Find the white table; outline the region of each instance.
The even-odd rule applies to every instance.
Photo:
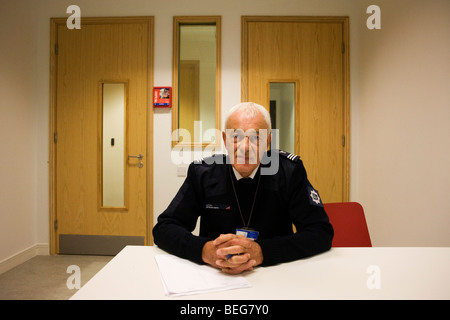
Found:
[[[251,288],[239,289],[205,294],[193,295],[171,298],[164,295],[158,268],[153,255],[166,253],[157,247],[147,246],[127,246],[75,294],[71,299],[162,299],[177,300],[181,299],[222,300],[244,300],[340,299],[450,299],[450,248],[336,248],[322,254],[309,258],[270,267],[259,267],[251,272],[244,273],[245,278],[252,284]]]

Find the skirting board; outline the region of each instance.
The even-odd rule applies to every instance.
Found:
[[[13,255],[1,261],[0,262],[0,275],[15,267],[38,255],[49,255],[49,245],[44,243],[45,244],[36,244]]]

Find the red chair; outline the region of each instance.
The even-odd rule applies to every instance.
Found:
[[[324,208],[334,229],[334,237],[332,243],[332,247],[372,247],[369,232],[367,226],[363,208],[359,203],[353,202],[346,202],[342,203],[328,203],[324,204]]]

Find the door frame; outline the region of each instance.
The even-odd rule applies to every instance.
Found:
[[[349,38],[349,17],[347,16],[260,16],[241,16],[241,101],[246,102],[248,98],[248,24],[251,22],[303,22],[326,23],[337,23],[342,25],[342,29],[343,43],[342,48],[343,52],[342,56],[343,62],[343,96],[344,122],[343,126],[344,130],[343,144],[344,150],[343,161],[344,165],[343,184],[343,197],[344,201],[349,201],[350,187],[350,71]]]
[[[147,169],[146,182],[147,189],[146,204],[146,245],[153,245],[153,240],[152,231],[153,225],[153,159],[152,155],[153,147],[153,119],[152,96],[153,80],[154,58],[154,16],[142,16],[140,17],[82,17],[82,24],[103,24],[146,23],[148,27],[148,67],[147,74],[148,78],[147,99],[147,129],[146,164]],[[67,17],[62,18],[50,18],[50,85],[49,140],[49,234],[50,254],[53,255],[57,254],[57,231],[56,193],[57,195],[56,184],[56,137],[57,85],[57,50],[58,28],[61,25],[66,25]]]

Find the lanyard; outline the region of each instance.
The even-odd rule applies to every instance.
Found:
[[[231,166],[230,164],[229,170],[231,181],[235,197],[238,207],[242,222],[244,226],[244,228],[248,228],[249,226],[253,211],[257,195],[259,187],[260,182],[261,174],[259,174],[257,185],[254,197],[247,224],[245,224],[244,218],[240,207],[239,200],[237,196],[236,190],[234,182],[232,175],[232,171]]]

